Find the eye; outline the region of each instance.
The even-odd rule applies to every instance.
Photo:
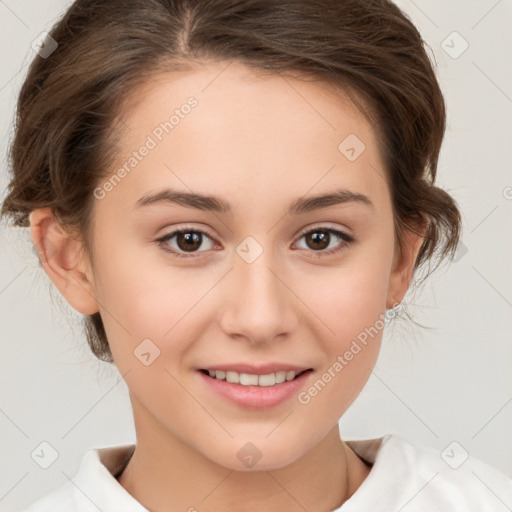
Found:
[[[214,244],[211,236],[204,231],[198,229],[185,227],[174,231],[159,238],[156,241],[163,250],[177,257],[195,257],[198,253],[205,252],[212,249]],[[353,237],[342,231],[325,226],[319,226],[305,232],[300,236],[299,240],[304,238],[308,247],[304,247],[317,254],[314,256],[323,256],[336,253],[344,249],[351,243],[355,241]],[[204,246],[205,239],[210,242]],[[199,250],[202,246],[204,250]]]
[[[205,232],[201,230],[189,228],[181,228],[183,229],[176,230],[156,240],[163,250],[171,253],[178,257],[194,257],[194,253],[200,252],[204,252],[204,250],[198,250],[203,244],[205,237],[211,242],[205,250],[208,250],[212,248],[213,242],[212,238]]]
[[[353,237],[342,231],[332,228],[324,226],[318,226],[302,234],[299,240],[304,238],[308,247],[305,249],[310,249],[314,252],[319,253],[314,256],[321,256],[333,254],[346,248],[351,243],[355,241]],[[337,239],[339,243],[335,243]]]

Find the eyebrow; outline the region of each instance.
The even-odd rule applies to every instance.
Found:
[[[215,196],[180,191],[172,189],[164,189],[159,191],[148,193],[142,196],[135,204],[135,208],[140,208],[151,205],[164,203],[177,204],[186,207],[207,211],[221,213],[232,214],[231,205],[222,199]],[[340,189],[331,193],[307,197],[301,197],[294,201],[289,207],[288,214],[297,215],[339,204],[354,203],[362,204],[374,208],[372,201],[366,195],[348,190]]]

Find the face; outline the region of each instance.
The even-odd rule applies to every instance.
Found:
[[[95,193],[92,246],[94,257],[90,278],[115,361],[129,388],[137,426],[164,438],[177,440],[213,462],[234,469],[244,469],[243,455],[252,451],[262,455],[256,470],[278,468],[294,462],[326,437],[363,388],[378,356],[385,312],[405,291],[397,285],[392,204],[374,128],[341,93],[335,96],[320,84],[277,75],[259,75],[239,63],[206,64],[193,71],[163,74],[135,94],[125,116],[118,160]],[[295,370],[308,370],[297,378],[274,386],[249,387],[215,380],[201,370],[237,370],[241,373],[260,375]],[[217,200],[187,197],[191,193]],[[311,198],[327,195],[331,198],[315,201]]]

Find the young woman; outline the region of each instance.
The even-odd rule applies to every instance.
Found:
[[[417,271],[452,254],[458,242],[461,218],[454,200],[434,183],[445,124],[444,100],[418,30],[393,3],[383,0],[76,0],[43,43],[20,92],[16,131],[11,150],[13,176],[2,212],[20,226],[29,226],[44,269],[70,305],[84,315],[87,339],[96,357],[115,364],[129,388],[137,437],[136,444],[88,450],[73,481],[34,503],[27,511],[305,511],[498,511],[512,488],[510,478],[473,457],[455,471],[433,449],[414,447],[395,434],[372,440],[342,441],[337,423],[364,386],[377,359],[383,328],[400,304]],[[478,486],[475,474],[488,484]]]

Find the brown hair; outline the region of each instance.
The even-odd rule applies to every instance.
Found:
[[[35,56],[18,98],[15,132],[9,155],[13,176],[0,214],[10,216],[15,226],[29,226],[28,215],[35,208],[50,207],[63,226],[83,237],[85,251],[90,256],[90,222],[94,188],[104,177],[115,156],[116,123],[124,101],[135,89],[160,72],[191,69],[194,61],[234,59],[254,68],[271,72],[298,72],[331,86],[333,91],[343,89],[376,127],[392,196],[398,250],[402,245],[404,228],[426,227],[426,235],[414,268],[426,262],[439,261],[456,250],[462,221],[456,204],[450,195],[434,185],[440,149],[445,129],[445,103],[422,38],[410,19],[389,0],[77,0],[49,33],[59,46],[47,57]],[[84,317],[87,340],[92,351],[100,360],[113,362],[100,313]]]

